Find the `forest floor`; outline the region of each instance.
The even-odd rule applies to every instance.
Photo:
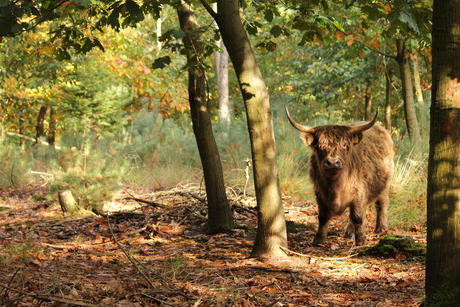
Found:
[[[209,235],[204,232],[206,209],[195,188],[181,187],[163,191],[142,191],[128,187],[122,190],[115,201],[106,205],[104,209],[123,213],[114,213],[107,218],[93,214],[85,216],[71,216],[63,214],[58,203],[44,200],[46,189],[30,185],[21,189],[0,189],[0,306],[182,306],[419,306],[424,300],[424,260],[399,253],[394,258],[386,258],[354,255],[364,247],[354,248],[353,241],[342,236],[346,223],[346,216],[335,218],[331,226],[331,232],[324,246],[315,247],[310,244],[317,226],[315,202],[284,198],[286,217],[290,231],[288,235],[289,257],[272,263],[261,262],[250,258],[257,223],[254,197],[230,197],[235,220],[241,227],[228,234]],[[416,242],[425,244],[425,233],[390,229],[388,233],[413,237]],[[378,244],[379,236],[372,234],[374,218],[368,209],[368,245]]]

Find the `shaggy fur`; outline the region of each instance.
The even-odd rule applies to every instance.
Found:
[[[368,130],[358,133],[351,133],[352,128],[364,123],[356,123],[347,126],[331,125],[314,127],[311,132],[301,132],[301,139],[312,148],[313,152],[310,159],[310,176],[313,183],[319,210],[318,220],[319,227],[314,239],[313,244],[320,244],[325,242],[328,230],[328,223],[332,216],[342,214],[348,207],[350,220],[346,230],[346,235],[355,237],[355,245],[363,245],[366,241],[364,224],[365,216],[365,206],[370,203],[375,203],[377,215],[375,232],[378,233],[388,228],[387,214],[389,201],[389,191],[390,183],[393,173],[393,160],[394,156],[393,143],[389,132],[376,123]]]

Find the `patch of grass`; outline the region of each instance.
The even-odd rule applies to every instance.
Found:
[[[426,160],[417,160],[412,157],[416,155],[411,155],[407,157],[398,156],[395,160],[395,171],[393,180],[390,191],[389,219],[391,226],[403,229],[409,230],[413,228],[417,229],[423,227],[426,220],[426,206],[427,166]]]
[[[43,250],[39,247],[33,244],[30,240],[26,240],[25,242],[21,243],[17,243],[9,245],[8,249],[0,251],[0,267],[7,267],[21,265],[27,265],[31,263],[35,258],[43,253]]]
[[[174,255],[176,256],[172,256],[165,259],[163,265],[163,275],[174,280],[182,280],[186,279],[189,275],[190,273],[188,268],[187,267],[185,258],[180,255]]]

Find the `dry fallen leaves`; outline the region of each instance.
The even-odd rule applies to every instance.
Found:
[[[339,235],[329,237],[324,247],[314,247],[310,245],[316,223],[316,206],[311,202],[288,200],[285,205],[286,215],[296,226],[296,231],[289,234],[289,251],[296,252],[285,261],[274,263],[264,263],[247,258],[251,251],[255,231],[237,228],[232,234],[208,235],[203,231],[205,221],[202,215],[205,205],[183,193],[145,194],[141,197],[166,205],[162,207],[146,206],[139,211],[142,215],[113,219],[97,216],[73,217],[62,214],[57,205],[47,206],[32,200],[38,187],[27,187],[20,190],[0,190],[0,207],[7,208],[1,216],[0,229],[0,301],[3,306],[114,306],[127,307],[150,306],[419,306],[424,292],[424,264],[398,254],[397,259],[382,259],[352,256],[356,251],[351,242],[340,235],[346,224],[346,216],[335,219],[331,229]],[[256,216],[250,213],[255,199],[247,198],[242,201],[234,199],[240,205],[233,208],[238,224],[249,226],[256,224]],[[368,231],[369,244],[376,244],[379,238]],[[120,205],[133,201],[123,200]],[[400,229],[393,232],[405,233]]]

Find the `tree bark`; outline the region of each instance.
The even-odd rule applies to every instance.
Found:
[[[397,54],[396,59],[400,71],[405,111],[406,124],[410,140],[415,148],[419,147],[421,143],[421,139],[419,125],[417,119],[414,100],[413,87],[411,77],[411,72],[409,63],[407,57],[405,46],[405,40],[401,39],[396,39]]]
[[[372,119],[372,88],[370,83],[369,81],[369,85],[366,87],[365,94],[365,120],[367,121],[371,121]]]
[[[391,131],[392,119],[391,121],[392,100],[392,72],[390,68],[386,66],[385,72],[386,86],[385,107],[385,126],[388,131]]]
[[[79,206],[74,197],[71,191],[72,190],[63,190],[58,192],[58,197],[61,208],[63,212],[67,212],[72,213],[78,212],[80,210]]]
[[[276,150],[272,114],[270,108],[268,92],[255,58],[249,39],[241,21],[238,0],[218,0],[217,22],[224,42],[234,67],[245,104],[252,153],[254,180],[257,201],[258,221],[257,233],[251,256],[259,258],[272,257],[285,257],[286,255],[279,247],[287,247],[287,236],[284,212],[281,196],[276,159]]]
[[[45,136],[44,127],[44,121],[47,110],[47,107],[44,105],[42,105],[39,111],[38,118],[37,116],[36,135],[36,142],[38,143],[39,138],[43,137]]]
[[[55,109],[51,107],[50,108],[50,112],[49,119],[50,119],[49,123],[49,127],[47,137],[47,141],[49,145],[54,147],[55,146],[56,130],[56,116]]]
[[[220,40],[216,42],[217,46],[222,49],[222,52],[215,51],[214,54],[215,60],[216,74],[218,93],[219,117],[219,124],[223,129],[226,133],[229,130],[231,121],[231,106],[229,98],[228,70],[228,64],[229,56],[225,46],[223,42]],[[217,5],[215,2],[213,5],[213,9],[217,10]]]
[[[430,122],[430,146],[428,172],[427,211],[427,242],[426,281],[427,307],[436,299],[439,307],[444,304],[439,301],[441,294],[445,293],[456,296],[457,303],[460,299],[460,157],[459,153],[460,141],[460,0],[435,0],[433,10],[433,28],[432,32],[433,44],[431,117]]]
[[[424,104],[423,91],[422,93],[420,74],[418,62],[418,57],[415,53],[412,60],[413,64],[414,78],[414,82],[416,93],[417,100],[420,105],[423,106]]]
[[[208,207],[208,215],[207,230],[211,233],[217,233],[231,230],[234,226],[233,219],[226,194],[222,167],[220,157],[212,128],[211,119],[206,98],[206,93],[205,76],[203,70],[203,48],[197,30],[198,26],[194,12],[191,6],[182,1],[177,7],[178,18],[182,29],[186,34],[183,40],[187,51],[188,51],[187,57],[189,81],[188,88],[190,109],[193,128],[202,164],[204,175],[206,188]]]

